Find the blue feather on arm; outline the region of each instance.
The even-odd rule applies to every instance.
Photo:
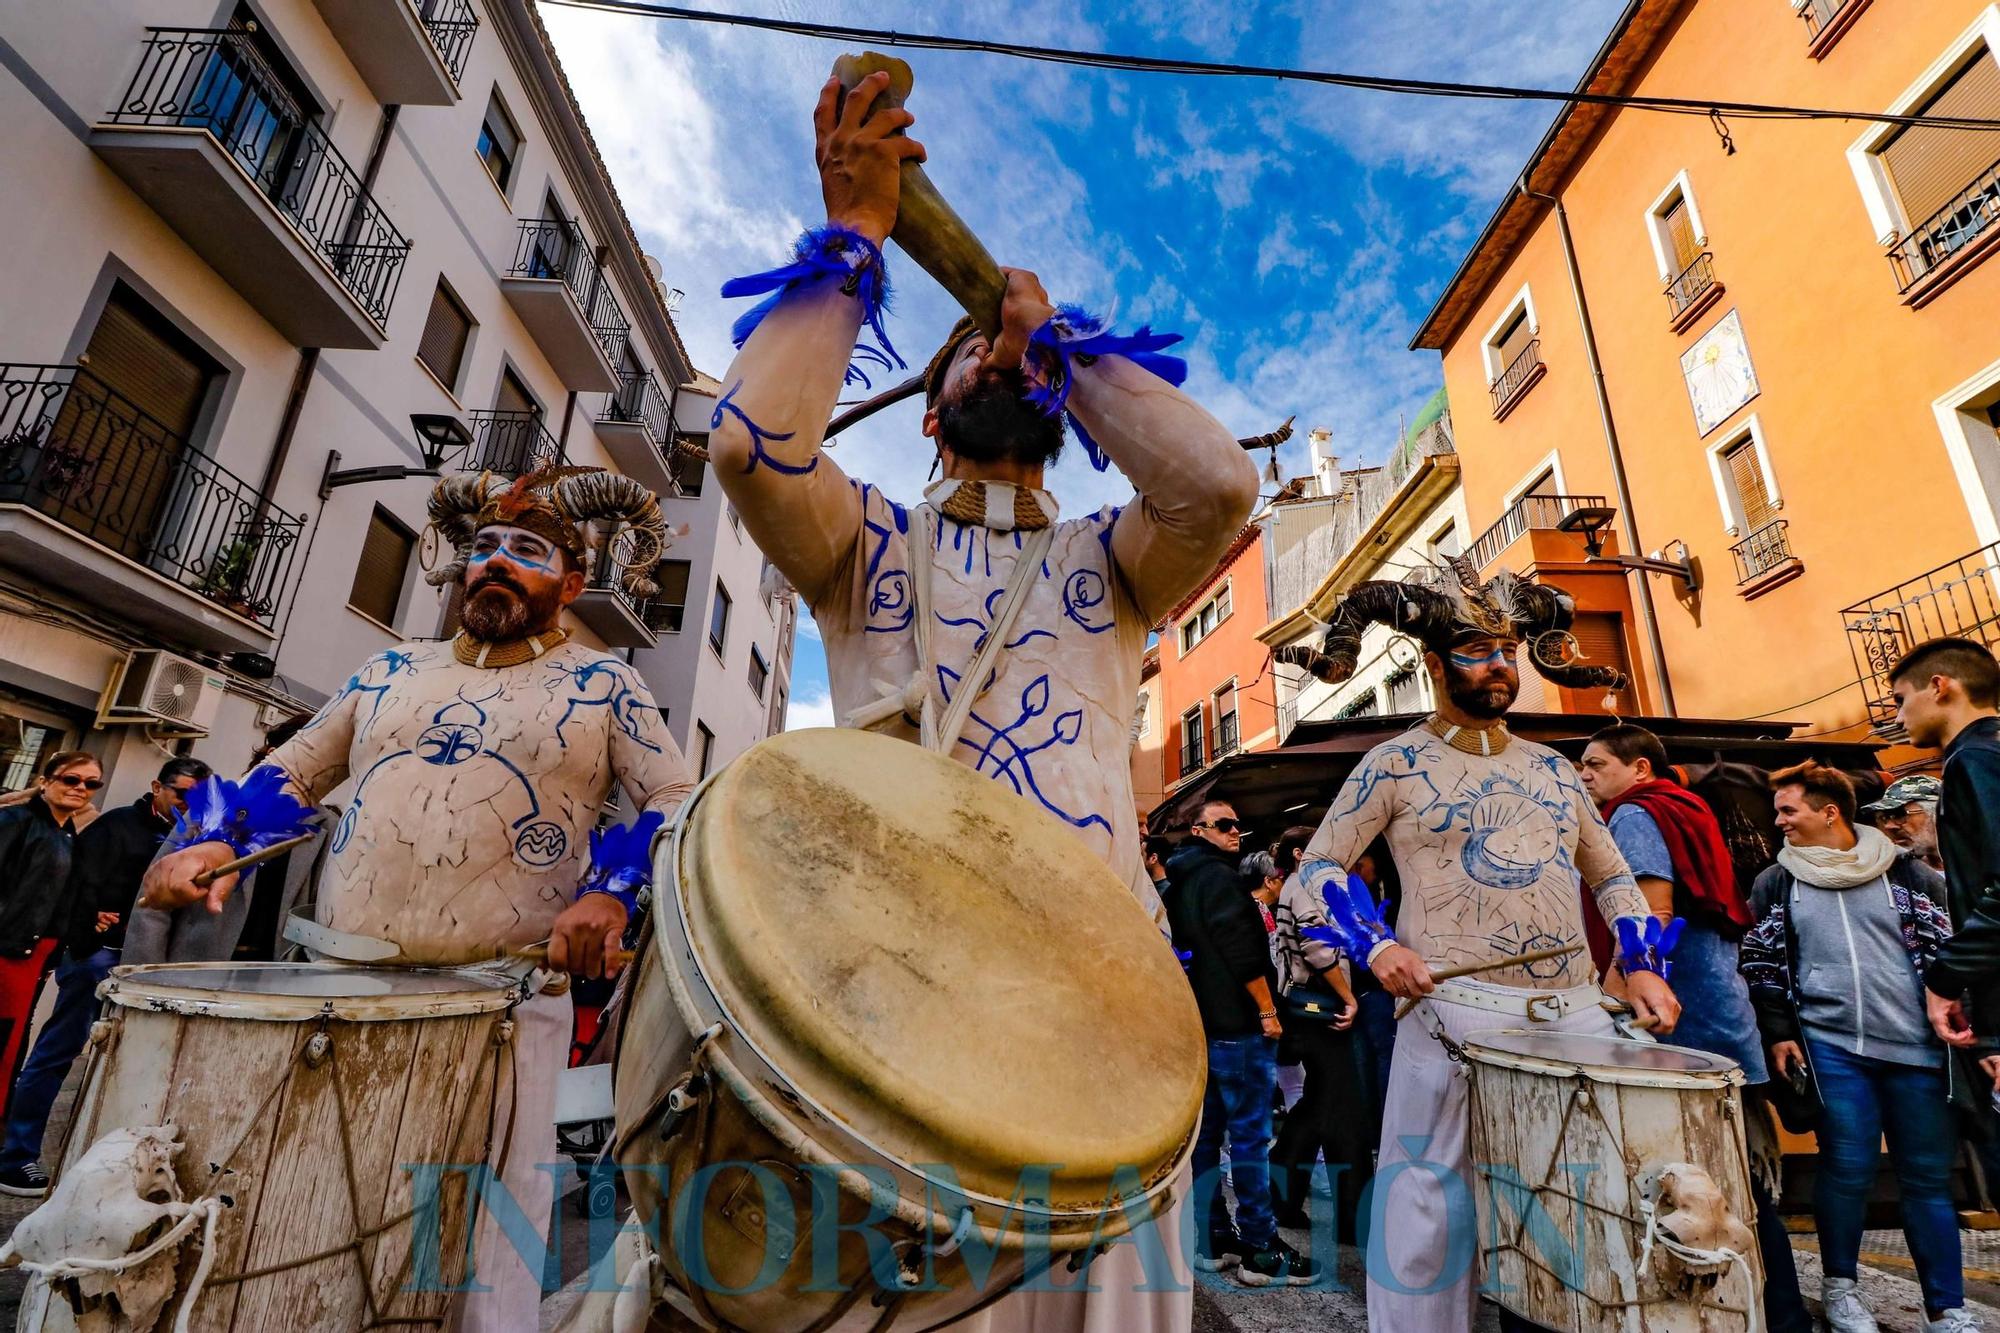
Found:
[[[1155,333],[1147,326],[1128,336],[1109,332],[1103,319],[1070,302],[1058,306],[1055,315],[1030,337],[1030,354],[1043,372],[1043,382],[1032,383],[1026,397],[1051,417],[1062,412],[1097,472],[1109,469],[1110,460],[1067,405],[1073,381],[1073,366],[1080,360],[1083,365],[1108,354],[1122,356],[1177,387],[1186,381],[1188,370],[1184,359],[1162,355],[1164,349],[1184,340],[1178,333]]]
[[[212,776],[190,791],[186,805],[166,843],[175,850],[206,841],[224,842],[240,857],[311,831],[315,812],[295,798],[287,788],[290,780],[284,771],[272,765],[262,765],[238,782]]]
[[[654,840],[664,824],[664,815],[657,811],[647,811],[631,824],[593,830],[590,839],[590,864],[578,888],[577,899],[595,893],[607,894],[618,900],[630,914],[636,910],[638,892],[651,884],[651,851]]]
[[[773,269],[727,280],[719,293],[725,298],[769,294],[735,321],[730,332],[735,346],[741,349],[766,317],[790,294],[833,277],[861,301],[864,322],[876,339],[877,346],[858,343],[845,382],[869,388],[869,379],[861,364],[870,362],[884,369],[906,367],[889,340],[883,318],[891,302],[890,286],[881,251],[870,239],[851,229],[830,223],[807,230],[795,245],[791,262]]]
[[[1664,925],[1655,917],[1622,916],[1613,923],[1619,941],[1620,963],[1624,973],[1651,972],[1667,980],[1671,969],[1669,959],[1685,927],[1685,920],[1677,917]]]

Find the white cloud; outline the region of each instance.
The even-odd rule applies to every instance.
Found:
[[[830,693],[823,686],[811,694],[802,694],[792,699],[787,709],[786,730],[791,731],[832,727],[836,725]]]

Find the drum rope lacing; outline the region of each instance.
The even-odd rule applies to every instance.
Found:
[[[176,1226],[142,1250],[115,1260],[61,1259],[45,1265],[22,1262],[21,1267],[51,1280],[91,1272],[123,1272],[146,1261],[185,1238],[196,1222],[205,1220],[201,1254],[180,1304],[173,1333],[187,1333],[188,1321],[205,1286],[230,1286],[303,1267],[346,1253],[355,1255],[368,1322],[360,1331],[394,1326],[443,1326],[447,1317],[383,1316],[368,1275],[374,1255],[362,1253],[366,1243],[414,1218],[419,1209],[416,1205],[359,1230],[346,1242],[270,1265],[211,1278],[215,1231],[221,1210],[234,1205],[221,1191],[235,1160],[302,1064],[310,1069],[326,1064],[335,1101],[346,1190],[357,1227],[363,1214],[346,1096],[339,1075],[337,1050],[327,1026],[335,1015],[328,1001],[307,1040],[299,1043],[284,1071],[246,1121],[243,1130],[220,1163],[211,1163],[209,1178]],[[489,1133],[497,1115],[502,1054],[508,1055],[509,1112],[507,1126],[493,1171],[497,1177],[509,1162],[518,1110],[518,1072],[513,1062],[512,1010],[528,995],[524,987],[496,1027],[488,1101]],[[93,1024],[82,1087],[89,1088],[97,1064],[123,1025],[116,1017]],[[454,1146],[462,1141],[475,1098],[468,1097],[446,1140]],[[483,1191],[470,1190],[465,1234],[475,1237]],[[405,1253],[389,1290],[400,1290],[416,1255],[414,1243]],[[64,1161],[80,1115],[67,1125],[56,1160]]]
[[[1647,1276],[1655,1239],[1661,1247],[1695,1268],[1740,1266],[1750,1298],[1744,1307],[1703,1299],[1696,1300],[1697,1307],[1744,1317],[1747,1333],[1760,1333],[1755,1277],[1746,1257],[1732,1250],[1708,1251],[1686,1246],[1658,1232],[1655,1202],[1642,1196],[1638,1201],[1639,1217],[1589,1200],[1553,1184],[1573,1116],[1579,1106],[1588,1106],[1611,1142],[1619,1139],[1598,1108],[1586,1075],[1560,1080],[1571,1085],[1549,1157],[1538,1182],[1526,1186],[1536,1197],[1552,1196],[1587,1211],[1645,1229],[1641,1255],[1634,1271],[1635,1282]],[[1664,1304],[1679,1300],[1671,1294],[1601,1302],[1589,1297],[1521,1244],[1531,1216],[1531,1209],[1520,1208],[1510,1240],[1492,1244],[1491,1254],[1510,1252],[1566,1288],[1609,1310]],[[1464,1048],[1444,1033],[1441,1024],[1433,1034],[1454,1061],[1466,1063]],[[1471,1123],[1481,1123],[1479,1084],[1475,1078],[1470,1087]],[[1497,1179],[1492,1166],[1475,1164],[1475,1171],[1490,1183]],[[1501,1180],[1502,1187],[1519,1188],[1518,1182]]]

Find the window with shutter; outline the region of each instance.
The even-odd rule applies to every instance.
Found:
[[[363,543],[348,600],[350,606],[387,628],[394,628],[415,543],[414,534],[379,505],[373,512]]]
[[[685,560],[664,560],[656,568],[655,580],[661,590],[649,602],[649,625],[657,633],[679,633],[683,627],[685,609],[690,581],[691,563]]]
[[[1495,341],[1501,372],[1514,365],[1533,339],[1533,333],[1524,307]]]
[[[712,609],[709,630],[709,642],[719,655],[725,651],[731,603],[731,599],[723,584],[718,580],[715,590],[715,599]]]
[[[1578,614],[1571,630],[1583,659],[1588,665],[1610,667],[1630,677],[1631,669],[1626,647],[1621,616],[1615,613],[1583,612]],[[1614,693],[1615,711],[1625,712],[1634,708],[1628,690]],[[1523,674],[1532,674],[1534,669],[1530,665]]]
[[[443,386],[455,393],[472,323],[470,317],[441,280],[435,291],[417,353],[418,357]]]
[[[768,666],[759,648],[752,644],[748,677],[753,694],[760,700],[764,699],[769,673]]]
[[[503,192],[509,187],[520,148],[520,137],[511,118],[500,103],[496,91],[490,99],[477,143],[477,152],[495,182]]]
[[[1691,215],[1685,197],[1677,195],[1661,219],[1669,240],[1675,274],[1683,273],[1693,264],[1700,252],[1696,242]]]
[[[1753,440],[1746,439],[1728,451],[1725,460],[1738,511],[1742,518],[1745,537],[1777,519],[1778,514],[1771,502],[1765,474]]]
[[[1992,135],[1983,131],[1914,126],[1897,133],[1878,152],[1887,169],[1902,208],[1906,231],[1916,231],[2000,159],[2000,146]],[[1916,109],[1919,115],[2000,119],[2000,68],[1990,48],[1980,45],[1978,54],[1926,103]]]
[[[709,775],[712,763],[714,740],[713,734],[705,725],[697,720],[695,727],[697,737],[698,777],[704,778]]]
[[[685,451],[680,451],[675,454],[672,466],[678,486],[683,496],[695,499],[702,494],[706,473],[706,460]],[[705,444],[705,437],[696,443]]]

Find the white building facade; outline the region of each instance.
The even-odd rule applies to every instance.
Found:
[[[687,526],[660,566],[661,596],[634,603],[600,560],[568,626],[582,640],[635,661],[691,756],[706,727],[714,766],[781,724],[793,627],[790,595],[760,596],[756,548],[736,537],[698,457],[714,400],[674,330],[668,293],[638,243],[529,0],[83,0],[0,8],[0,211],[15,241],[0,260],[0,786],[20,787],[43,755],[72,746],[100,753],[111,776],[106,805],[139,793],[166,751],[190,751],[225,772],[243,768],[266,727],[317,708],[364,658],[402,639],[450,635],[456,607],[422,580],[430,473],[482,468],[509,475],[557,462],[621,470],[660,492],[670,527]],[[720,587],[734,606],[720,651],[705,644]]]

